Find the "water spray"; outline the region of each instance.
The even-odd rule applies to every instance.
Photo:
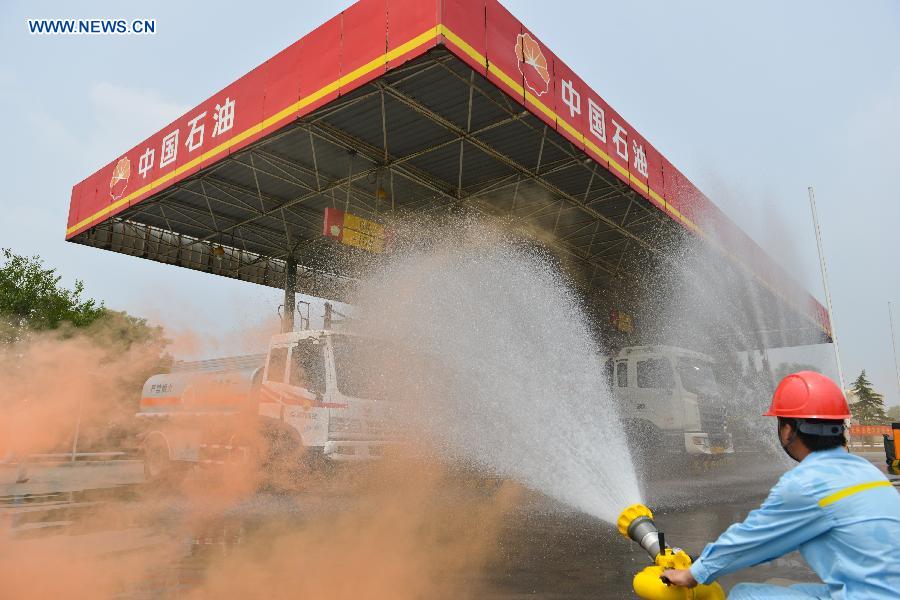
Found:
[[[693,588],[680,587],[669,584],[662,575],[666,569],[688,569],[693,561],[683,550],[666,546],[664,533],[660,531],[653,520],[653,514],[645,505],[635,504],[623,510],[617,521],[618,530],[624,536],[634,541],[644,549],[655,563],[646,567],[633,577],[633,589],[638,597],[647,600],[679,600],[684,599],[707,600],[725,600],[725,594],[719,583],[701,584]]]
[[[508,235],[490,223],[475,219],[456,222],[423,236],[422,229],[394,234],[398,250],[381,267],[365,277],[357,286],[355,332],[409,350],[405,359],[389,353],[365,367],[371,373],[386,374],[395,403],[406,408],[398,413],[403,429],[440,457],[513,480],[605,521],[614,522],[621,507],[640,501],[640,493],[625,434],[619,424],[618,409],[607,384],[601,362],[602,351],[575,290],[555,260],[538,247]]]

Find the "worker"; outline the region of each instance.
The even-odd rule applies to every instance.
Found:
[[[824,583],[800,584],[787,587],[768,584],[740,583],[730,591],[730,599],[875,598],[900,598],[900,495],[883,474],[867,460],[847,452],[843,421],[851,416],[842,391],[832,380],[817,372],[803,371],[785,377],[775,391],[767,416],[778,417],[777,431],[781,447],[799,464],[782,476],[760,508],[750,512],[745,521],[732,525],[714,542],[708,545],[689,569],[664,571],[663,578],[672,584],[687,587],[710,582],[735,571],[769,561],[798,549]]]

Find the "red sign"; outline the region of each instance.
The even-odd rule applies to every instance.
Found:
[[[73,187],[67,230],[67,239],[168,187],[297,118],[441,44],[604,167],[684,227],[708,240],[810,319],[814,325],[830,333],[829,319],[822,306],[674,167],[653,146],[496,0],[360,0],[326,23]]]
[[[445,0],[441,18],[443,42],[449,50],[480,72],[486,72],[490,81],[584,151],[591,157],[687,229],[702,236],[751,273],[825,332],[830,332],[827,315],[819,303],[796,283],[784,269],[773,260],[670,163],[629,123],[559,60],[520,22],[495,0]],[[545,94],[544,89],[545,73],[550,75]]]
[[[439,34],[438,19],[440,3],[414,0],[361,0],[182,116],[73,187],[66,234],[67,239],[157,193],[296,119],[384,74],[388,64],[396,66],[421,55],[438,43]]]

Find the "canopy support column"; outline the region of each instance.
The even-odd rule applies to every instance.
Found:
[[[282,321],[282,333],[288,333],[293,331],[294,327],[294,313],[296,308],[295,299],[296,274],[297,264],[296,260],[289,257],[285,262],[284,295],[284,311]]]

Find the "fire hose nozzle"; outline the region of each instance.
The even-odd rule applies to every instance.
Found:
[[[653,513],[645,505],[635,504],[625,509],[620,515],[617,521],[618,530],[625,537],[631,539],[640,545],[654,561],[663,549],[660,532],[653,520]]]
[[[718,583],[701,584],[692,589],[673,586],[664,578],[663,573],[668,569],[685,569],[691,566],[692,560],[683,550],[667,548],[663,532],[659,531],[653,520],[653,514],[646,506],[636,504],[624,509],[617,521],[617,528],[624,537],[631,539],[641,546],[650,556],[654,563],[636,574],[633,579],[633,588],[637,596],[645,600],[725,600],[724,592]]]

